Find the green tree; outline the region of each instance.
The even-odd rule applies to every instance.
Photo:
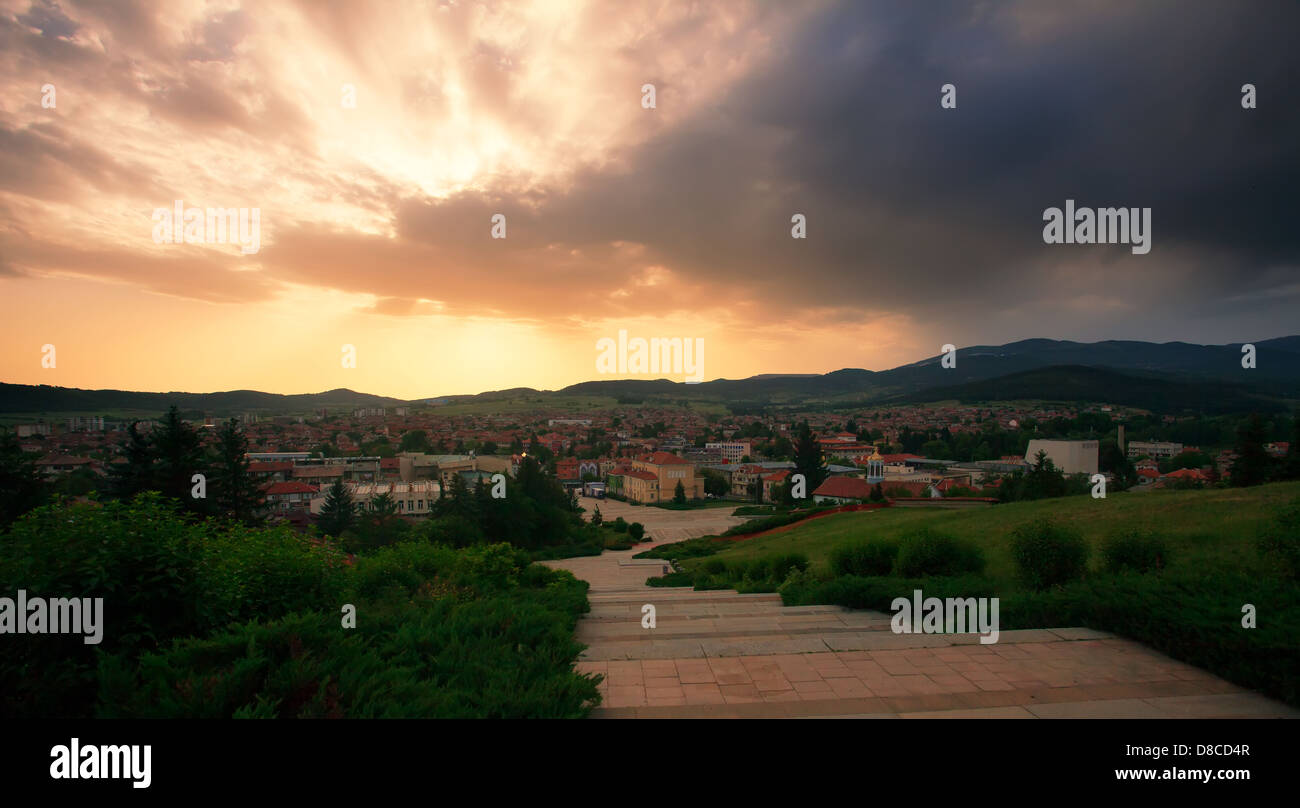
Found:
[[[125,500],[151,488],[154,484],[153,451],[147,436],[139,431],[137,422],[132,422],[128,427],[126,440],[119,450],[123,462],[115,462],[109,465],[109,488],[114,497]]]
[[[590,523],[597,526],[601,525],[603,521],[603,516],[598,506],[595,506],[591,518]]]
[[[369,513],[379,517],[395,516],[398,512],[398,507],[397,503],[390,494],[385,493],[374,497],[370,501]]]
[[[7,428],[0,428],[0,532],[6,529],[22,514],[42,504],[46,497],[45,485],[35,464],[35,460],[23,451],[15,434]]]
[[[677,505],[685,505],[687,501],[683,482],[679,480],[675,486],[673,498],[673,503]]]
[[[1293,415],[1293,427],[1287,454],[1286,454],[1282,469],[1282,476],[1289,480],[1300,480],[1300,408]]]
[[[719,472],[711,469],[703,469],[705,494],[710,494],[716,496],[723,496],[730,490],[725,476]]]
[[[206,499],[192,497],[193,475],[208,472],[203,453],[200,437],[194,427],[181,418],[177,407],[173,405],[152,432],[149,443],[152,450],[153,468],[153,483],[164,496],[177,499],[189,511],[203,513],[210,512],[211,508]]]
[[[824,482],[827,473],[824,467],[821,447],[814,438],[807,422],[805,420],[800,426],[795,451],[794,461],[796,466],[795,472],[804,475],[808,492],[813,492]]]
[[[1237,457],[1232,466],[1231,482],[1234,487],[1259,485],[1269,480],[1273,472],[1274,461],[1267,453],[1264,448],[1266,432],[1263,420],[1258,413],[1252,413],[1239,428],[1237,434],[1236,450]]]
[[[399,446],[400,451],[405,452],[411,452],[430,453],[432,449],[427,431],[419,429],[405,431],[401,438]]]
[[[328,491],[318,521],[318,526],[324,534],[337,537],[353,526],[356,516],[354,503],[351,494],[341,480],[336,480]]]
[[[211,466],[215,510],[222,515],[250,525],[257,523],[256,511],[264,499],[250,471],[247,455],[249,445],[246,437],[240,429],[236,419],[230,418],[220,429],[217,436],[216,455]]]

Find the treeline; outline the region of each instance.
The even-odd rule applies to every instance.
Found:
[[[235,418],[223,423],[208,441],[186,420],[175,405],[150,430],[141,432],[138,421],[130,426],[118,454],[125,462],[109,462],[106,477],[101,479],[86,469],[55,480],[45,480],[36,467],[34,457],[22,451],[16,436],[10,430],[0,430],[0,530],[12,524],[19,516],[59,496],[97,495],[102,499],[128,500],[145,491],[156,491],[178,502],[185,512],[196,518],[219,517],[250,525],[259,524],[263,494],[249,469],[247,440]]]
[[[317,526],[324,535],[339,538],[349,552],[365,552],[404,541],[418,540],[458,547],[504,542],[524,550],[537,551],[571,548],[574,554],[597,554],[608,544],[610,528],[582,521],[576,499],[530,455],[522,460],[516,478],[505,480],[505,496],[493,497],[493,484],[480,478],[471,489],[457,473],[441,497],[433,502],[429,517],[413,522],[401,516],[393,499],[386,494],[371,499],[368,505],[354,502],[346,487],[338,482],[328,489]]]

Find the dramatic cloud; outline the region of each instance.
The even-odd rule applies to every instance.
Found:
[[[395,368],[410,341],[476,335],[478,345],[499,345],[523,332],[533,377],[513,378],[491,357],[408,392],[374,381],[376,393],[468,392],[467,386],[555,385],[591,378],[591,344],[625,323],[711,337],[708,376],[894,366],[935,353],[940,343],[986,344],[1033,336],[1227,342],[1290,334],[1300,302],[1300,233],[1292,220],[1300,175],[1295,3],[1064,2],[591,3],[174,3],[0,0],[0,284],[10,301],[72,283],[136,291],[142,313],[168,323],[177,313],[165,300],[201,302],[207,335],[227,333],[233,352],[257,350],[241,326],[253,306],[310,319],[323,351],[370,336]],[[1041,213],[1069,198],[1083,206],[1152,208],[1152,252],[1135,256],[1122,246],[1046,246]],[[261,209],[261,250],[248,256],[233,245],[154,244],[149,214],[180,199],[188,205]],[[7,379],[31,381],[41,376],[25,355],[3,367]],[[239,376],[234,360],[193,382],[208,389]],[[16,316],[3,336],[25,346],[38,322]],[[291,382],[298,390],[334,386],[303,369]],[[1259,108],[1241,109],[1241,86],[1256,85]],[[790,238],[792,214],[807,216],[807,239]],[[956,85],[957,108],[940,108],[940,86]],[[492,216],[506,216],[508,238],[490,238]],[[642,85],[655,85],[656,108],[642,108]],[[42,106],[45,84],[57,90],[57,106]],[[176,321],[176,345],[195,339]],[[318,333],[324,321],[348,334]]]

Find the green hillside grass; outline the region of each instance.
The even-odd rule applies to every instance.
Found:
[[[1085,496],[998,505],[978,510],[932,510],[921,508],[894,508],[838,514],[813,520],[788,531],[739,542],[709,557],[729,562],[790,553],[806,554],[815,571],[829,573],[828,558],[837,547],[877,539],[897,539],[922,526],[974,542],[984,549],[987,561],[985,576],[1012,586],[1015,572],[1008,549],[1011,533],[1021,525],[1047,517],[1079,530],[1092,546],[1092,565],[1100,564],[1100,545],[1111,532],[1133,527],[1151,528],[1166,537],[1173,554],[1170,572],[1225,566],[1251,575],[1263,572],[1263,563],[1254,551],[1254,539],[1261,525],[1272,519],[1283,506],[1300,495],[1300,483],[1290,482],[1249,488],[1194,491],[1155,491],[1143,493],[1115,493],[1102,500]],[[687,559],[680,563],[687,571],[702,563],[702,559]]]
[[[1087,496],[998,505],[987,509],[960,511],[897,508],[839,514],[804,523],[784,532],[728,544],[694,539],[686,547],[666,545],[653,550],[679,559],[683,572],[673,574],[665,584],[780,592],[785,605],[830,604],[889,612],[894,597],[910,597],[914,588],[934,597],[999,597],[1001,630],[1084,626],[1125,636],[1240,685],[1300,707],[1300,586],[1285,562],[1261,554],[1257,539],[1265,525],[1280,525],[1276,517],[1300,496],[1300,483],[1290,482],[1250,488],[1115,494],[1102,501]],[[984,571],[952,577],[905,578],[896,573],[874,576],[836,575],[829,560],[837,548],[903,538],[922,528],[980,546],[985,560]],[[1091,548],[1084,577],[1051,589],[1033,591],[1019,581],[1010,550],[1012,532],[1022,526],[1046,518],[1079,533]],[[1105,571],[1102,547],[1111,534],[1153,530],[1169,550],[1168,566],[1147,573]],[[1243,606],[1250,603],[1257,610],[1257,627],[1242,626]],[[1293,552],[1299,538],[1292,533],[1287,541]],[[807,570],[792,573],[806,560]]]

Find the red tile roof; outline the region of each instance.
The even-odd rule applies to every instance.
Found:
[[[847,498],[864,498],[870,495],[871,486],[863,478],[849,477],[830,477],[813,492],[814,496],[825,496]]]
[[[910,459],[923,459],[922,456],[905,453],[901,453],[899,454],[882,454],[881,457],[884,463],[891,463],[889,464],[904,462]]]
[[[644,461],[656,465],[663,465],[690,464],[690,462],[672,453],[663,451],[659,451],[652,454]]]
[[[90,458],[68,455],[49,454],[39,460],[36,465],[83,465],[93,462]]]
[[[289,481],[287,482],[277,482],[273,483],[264,489],[267,495],[279,495],[299,493],[319,493],[318,487],[297,481]]]

